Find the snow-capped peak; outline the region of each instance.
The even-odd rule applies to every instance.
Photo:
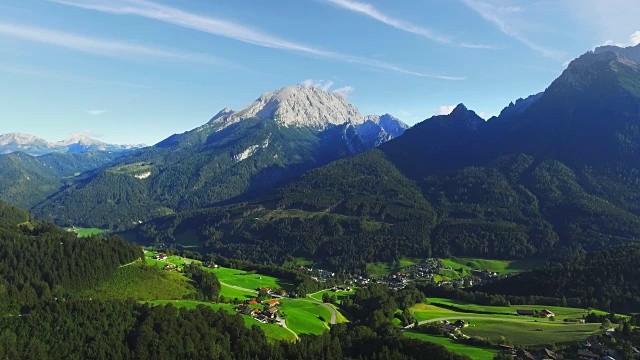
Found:
[[[32,135],[19,133],[10,133],[6,134],[0,135],[0,146],[4,146],[12,144],[13,145],[29,145],[35,143],[39,143],[46,144],[46,141],[42,139]]]
[[[354,125],[363,123],[365,120],[356,107],[348,103],[344,97],[334,93],[330,93],[314,87],[307,87],[299,85],[284,87],[276,91],[263,94],[245,109],[236,112],[223,110],[211,120],[209,124],[215,124],[222,128],[245,119],[256,118],[267,120],[273,120],[284,126],[292,126],[309,127],[321,130],[333,125],[338,125],[349,123]]]
[[[87,145],[107,145],[107,144],[91,138],[83,134],[79,133],[72,133],[69,138],[55,144],[59,145],[66,146],[74,144]]]

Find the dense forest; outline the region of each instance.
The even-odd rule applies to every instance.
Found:
[[[0,201],[0,312],[9,312],[14,313],[28,308],[43,300],[50,300],[56,297],[64,298],[65,290],[81,289],[96,285],[109,276],[121,265],[143,257],[141,249],[130,245],[118,237],[104,238],[79,238],[74,234],[61,229],[50,223],[36,221],[27,213]]]
[[[293,179],[308,170],[365,150],[352,125],[346,124],[319,131],[303,127],[281,127],[274,121],[264,121],[257,119],[247,119],[218,131],[216,124],[207,124],[186,133],[175,135],[152,147],[131,152],[90,177],[79,179],[65,189],[32,209],[39,218],[48,219],[65,226],[74,225],[122,230],[144,221],[169,213],[197,209],[252,196],[275,188]],[[144,174],[149,174],[142,178],[135,177]]]
[[[499,294],[524,297],[533,296],[561,299],[558,305],[567,304],[572,306],[585,308],[590,307],[624,313],[636,312],[640,307],[640,269],[637,265],[640,261],[640,244],[633,243],[608,248],[600,251],[578,255],[567,261],[555,264],[550,264],[542,268],[514,276],[483,286],[479,290],[494,294]]]
[[[194,309],[177,308],[172,305],[152,306],[134,301],[111,300],[66,296],[69,290],[88,289],[107,279],[120,266],[136,260],[143,256],[141,249],[127,244],[119,238],[81,238],[50,223],[35,221],[30,214],[4,203],[0,203],[0,337],[0,359],[164,359],[189,358],[234,359],[421,359],[426,356],[447,360],[469,359],[447,351],[443,346],[404,337],[392,324],[397,307],[406,310],[417,302],[423,301],[424,297],[415,287],[393,294],[383,285],[359,289],[355,297],[347,305],[354,315],[352,323],[335,325],[330,332],[319,336],[303,336],[295,342],[269,340],[258,326],[247,328],[242,317],[201,305]],[[217,301],[221,284],[215,275],[196,266],[188,266],[185,271],[204,301]],[[278,271],[296,279],[292,271],[238,262],[234,264],[246,268],[253,266],[274,274]],[[306,279],[298,279],[303,287]]]

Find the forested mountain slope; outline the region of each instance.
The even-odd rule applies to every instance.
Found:
[[[62,225],[79,225],[117,229],[129,228],[143,221],[174,212],[197,209],[246,198],[272,190],[294,179],[305,171],[364,151],[403,132],[407,125],[390,116],[372,117],[368,121],[340,95],[302,86],[291,86],[263,95],[245,109],[238,111],[224,109],[204,125],[186,133],[174,135],[151,147],[133,152],[93,176],[80,180],[33,210],[40,217],[53,220]],[[367,121],[368,133],[364,134],[357,129]]]
[[[0,155],[0,199],[24,208],[29,209],[40,202],[44,201],[47,197],[61,189],[67,180],[84,172],[98,168],[117,158],[121,154],[102,151],[98,152],[72,153],[53,153],[37,157],[18,152]]]
[[[59,228],[52,224],[34,221],[31,215],[4,202],[0,202],[0,290],[0,313],[13,312],[33,306],[39,301],[49,301],[56,297],[64,297],[64,289],[77,290],[93,286],[110,276],[119,266],[143,257],[141,249],[126,243],[118,237],[104,239],[92,238],[78,238],[75,234]]]
[[[633,240],[640,236],[640,182],[638,178],[640,137],[640,65],[613,52],[588,53],[573,61],[558,79],[541,95],[536,95],[519,108],[485,122],[461,104],[450,115],[433,117],[407,130],[403,135],[359,156],[334,162],[322,168],[310,171],[275,193],[248,204],[175,215],[140,226],[137,232],[138,239],[182,242],[186,238],[200,240],[209,250],[270,262],[291,255],[322,259],[339,268],[363,267],[366,262],[391,259],[409,255],[461,255],[506,258],[537,257],[559,252],[572,253],[580,249],[592,249]]]
[[[636,312],[640,305],[640,269],[636,266],[640,261],[640,244],[634,243],[612,247],[591,253],[581,254],[561,263],[554,264],[483,286],[480,290],[495,294],[523,296],[540,296],[562,298],[567,302],[584,307],[592,307],[602,309],[609,309],[619,312]]]

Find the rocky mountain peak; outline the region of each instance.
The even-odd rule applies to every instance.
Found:
[[[245,109],[235,112],[225,108],[209,122],[222,128],[248,118],[257,118],[265,120],[273,120],[284,126],[292,126],[309,127],[321,130],[333,125],[339,125],[347,123],[356,125],[364,122],[365,120],[356,107],[348,103],[344,97],[338,94],[327,92],[317,88],[298,85],[284,87],[276,91],[264,93]]]
[[[610,52],[614,53],[620,56],[637,63],[640,63],[640,43],[638,45],[626,47],[620,47],[611,45],[601,46],[596,48],[593,52],[595,54],[599,54],[603,53]]]

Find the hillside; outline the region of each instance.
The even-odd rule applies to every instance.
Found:
[[[248,204],[175,215],[140,226],[136,232],[138,241],[201,242],[206,250],[268,262],[289,255],[321,259],[338,268],[363,268],[367,261],[387,261],[406,256],[468,256],[512,259],[572,253],[577,249],[596,249],[633,240],[640,236],[640,188],[637,180],[640,137],[638,122],[640,115],[640,65],[613,52],[586,54],[575,60],[545,92],[528,99],[499,117],[485,121],[461,104],[449,115],[433,117],[409,129],[401,136],[381,145],[378,149],[310,171],[271,195],[264,195]]]
[[[80,290],[94,286],[111,276],[120,265],[130,262],[143,256],[140,248],[126,244],[122,239],[115,237],[106,239],[90,238],[78,238],[73,234],[48,223],[35,222],[28,213],[0,201],[0,260],[0,288],[5,290],[0,293],[0,313],[12,313],[35,305],[40,301],[50,301],[55,297],[65,298],[67,290]]]
[[[640,305],[640,270],[634,265],[640,261],[640,244],[636,243],[616,246],[595,252],[578,255],[569,260],[524,273],[481,287],[480,290],[495,294],[523,296],[543,296],[561,299],[566,303],[575,304],[582,307],[591,307],[621,312],[635,312]]]
[[[118,157],[119,153],[101,152],[90,152],[71,154],[53,153],[37,157],[18,152],[0,155],[0,167],[2,171],[0,178],[0,199],[14,204],[23,208],[29,209],[61,189],[64,185],[67,179],[102,166]]]
[[[66,226],[73,225],[104,228],[125,229],[156,217],[182,211],[198,209],[245,199],[274,189],[292,180],[307,170],[322,166],[332,161],[360,153],[378,144],[379,137],[385,140],[402,133],[407,126],[391,116],[381,116],[369,121],[375,129],[366,136],[374,136],[374,140],[363,140],[364,134],[358,132],[358,125],[365,123],[365,118],[341,96],[313,88],[291,86],[263,95],[245,109],[238,111],[224,109],[204,125],[186,133],[174,135],[153,146],[127,154],[108,167],[87,178],[82,178],[34,209],[38,216]]]

